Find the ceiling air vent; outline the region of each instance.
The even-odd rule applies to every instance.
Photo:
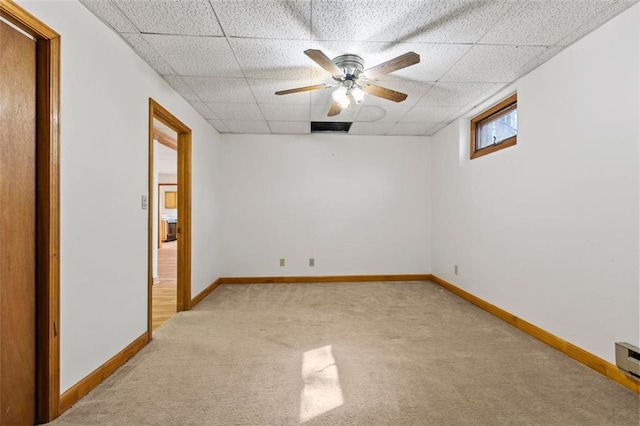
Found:
[[[311,121],[311,133],[328,132],[348,133],[351,126],[353,122],[323,122]]]

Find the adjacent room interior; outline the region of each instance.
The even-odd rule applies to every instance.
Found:
[[[177,239],[178,207],[177,140],[177,133],[154,117],[153,123],[154,135],[154,174],[154,180],[153,185],[156,189],[156,202],[152,205],[154,222],[153,233],[150,238],[156,242],[152,255],[152,277],[153,281],[152,294],[152,330],[156,329],[177,312],[177,268],[178,250]]]
[[[635,424],[640,420],[637,377],[640,337],[640,8],[637,0],[428,1],[342,2],[319,0],[247,2],[243,1],[0,0],[1,17],[23,32],[31,14],[49,28],[60,46],[37,37],[36,62],[44,67],[59,52],[61,62],[37,81],[53,88],[36,96],[37,108],[51,118],[51,127],[37,124],[37,161],[61,166],[38,172],[36,212],[48,207],[51,223],[36,222],[38,301],[50,303],[38,319],[36,420],[65,424],[90,423],[301,424],[514,424]],[[166,108],[180,126],[153,123],[153,108]],[[43,232],[51,247],[40,251]]]

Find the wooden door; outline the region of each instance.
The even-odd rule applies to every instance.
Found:
[[[35,312],[36,297],[35,286],[35,83],[36,48],[34,41],[3,22],[0,22],[0,425],[33,425],[35,420],[36,355]]]

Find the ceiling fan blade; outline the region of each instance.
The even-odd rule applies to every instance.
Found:
[[[334,86],[330,84],[318,84],[320,85],[307,86],[291,89],[279,91],[275,92],[275,95],[283,95],[303,92],[317,90],[324,89]]]
[[[313,49],[309,49],[304,51],[305,54],[327,71],[333,75],[344,75],[343,71],[339,68],[320,50]]]
[[[332,102],[331,106],[327,115],[329,117],[339,115],[342,109],[341,106],[337,103],[336,102]]]
[[[420,62],[420,56],[414,52],[407,52],[407,53],[368,69],[363,72],[367,79],[374,79],[381,75],[387,74],[412,65],[416,64]]]
[[[408,95],[403,93],[399,92],[376,85],[370,85],[362,87],[368,94],[396,102],[401,102],[405,100]]]

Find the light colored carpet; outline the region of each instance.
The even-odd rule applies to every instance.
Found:
[[[639,425],[640,398],[631,392],[433,284],[426,282],[373,283],[222,285],[191,312],[180,313],[157,330],[153,341],[128,363],[58,419],[55,425],[253,425],[422,425]]]

